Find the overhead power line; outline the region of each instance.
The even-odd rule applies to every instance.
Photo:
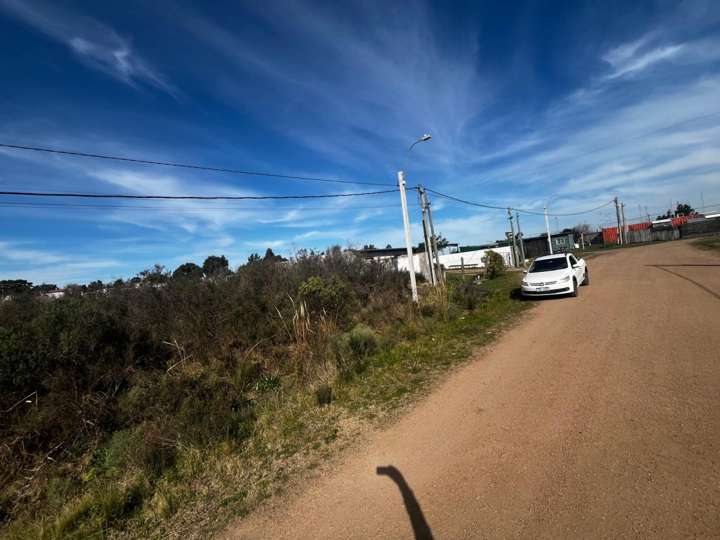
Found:
[[[471,201],[443,193],[428,188],[424,188],[429,192],[441,197],[468,205],[483,208],[507,211],[508,206],[493,205]],[[573,216],[594,212],[612,204],[613,200],[611,200],[597,207],[581,211],[569,213],[547,213],[548,216],[558,217]],[[511,210],[522,213],[534,215],[544,215],[544,212],[519,208],[509,207]]]
[[[327,178],[281,174],[265,172],[189,164],[116,156],[42,147],[0,143],[0,147],[17,150],[24,150],[70,156],[109,160],[142,164],[172,167],[253,176],[266,177],[289,180],[321,182],[341,184],[372,185],[377,186],[390,186],[394,184],[349,179]]]
[[[167,195],[146,195],[78,193],[38,192],[10,191],[0,191],[0,195],[32,197],[88,198],[95,199],[132,199],[155,200],[278,200],[301,199],[316,199],[337,198],[378,195],[383,194],[397,192],[399,189],[391,189],[369,192],[361,192],[330,194],[302,195],[258,195],[236,196],[210,196],[188,195],[173,196]]]
[[[350,210],[365,210],[397,208],[397,205],[344,206],[333,207],[311,206],[282,206],[278,207],[262,206],[216,206],[202,207],[194,206],[188,207],[139,205],[125,204],[92,204],[70,203],[30,203],[1,200],[0,207],[13,208],[13,207],[28,208],[92,209],[117,209],[140,210],[161,210],[177,212],[214,211],[236,210],[295,211],[336,212]]]

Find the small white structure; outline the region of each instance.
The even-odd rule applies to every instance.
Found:
[[[485,267],[482,259],[487,251],[492,251],[500,254],[508,267],[512,265],[511,246],[505,246],[503,247],[496,247],[471,251],[443,254],[440,255],[440,263],[445,270],[459,270],[463,267],[466,269],[480,269]],[[427,258],[424,252],[414,254],[414,266],[417,272],[425,274],[427,270]],[[397,256],[397,269],[401,271],[408,271],[408,256]]]
[[[440,261],[443,267],[447,270],[461,269],[463,267],[467,269],[474,269],[485,268],[482,259],[487,251],[492,251],[501,255],[506,265],[511,267],[512,263],[511,246],[505,246],[503,247],[496,247],[485,249],[440,255]]]
[[[61,298],[65,295],[65,291],[62,289],[54,289],[56,290],[49,291],[43,294],[44,297],[52,299],[56,299]]]

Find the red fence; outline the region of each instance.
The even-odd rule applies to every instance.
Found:
[[[603,241],[606,244],[618,243],[618,231],[616,227],[602,229]],[[652,222],[647,221],[645,222],[630,224],[628,226],[628,231],[639,231],[652,228]],[[689,219],[688,215],[671,218],[671,224],[673,228],[676,228],[687,223]]]

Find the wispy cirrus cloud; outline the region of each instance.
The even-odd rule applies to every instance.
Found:
[[[47,3],[36,0],[0,0],[0,10],[21,20],[35,29],[66,45],[80,61],[134,88],[145,86],[156,88],[176,98],[180,97],[180,92],[171,84],[137,52],[133,49],[131,41],[121,36],[112,28],[91,17],[61,7],[56,3]]]
[[[611,65],[613,70],[606,78],[612,79],[628,75],[642,71],[657,63],[670,59],[679,55],[684,49],[684,45],[679,45],[671,45],[655,48],[638,55],[634,48],[628,49],[624,46],[613,50],[602,58]]]
[[[0,240],[0,279],[26,279],[32,282],[51,282],[62,285],[75,280],[82,281],[89,281],[99,273],[104,273],[121,265],[119,260],[107,258],[98,258],[88,255],[82,256],[34,246],[26,242],[17,242]]]

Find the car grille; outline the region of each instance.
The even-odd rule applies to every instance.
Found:
[[[547,282],[541,282],[533,283],[529,283],[530,286],[542,286],[553,285],[557,283],[557,281],[549,281]]]

